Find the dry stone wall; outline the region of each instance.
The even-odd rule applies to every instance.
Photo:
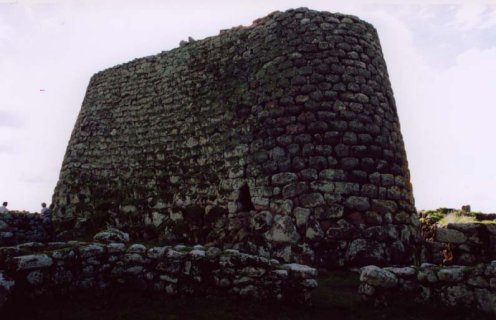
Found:
[[[167,242],[201,243],[234,248],[261,255],[327,267],[350,265],[408,263],[413,261],[420,235],[405,152],[395,103],[377,33],[373,26],[355,17],[303,9],[272,13],[248,26],[222,31],[218,36],[186,43],[170,51],[132,61],[100,72],[92,77],[67,150],[53,198],[56,210],[54,219],[61,230],[85,233],[107,224],[122,228],[139,237],[159,237]]]
[[[427,303],[433,305],[455,306],[471,309],[478,309],[488,313],[496,315],[496,260],[486,264],[480,264],[472,267],[464,266],[457,266],[441,267],[431,264],[424,264],[419,267],[408,267],[398,268],[393,267],[381,268],[374,266],[369,266],[362,268],[360,278],[361,282],[359,293],[364,300],[372,303],[377,306],[392,305],[403,299],[420,303]]]
[[[14,297],[19,300],[45,295],[65,294],[73,291],[114,289],[151,291],[171,296],[201,295],[199,296],[213,295],[235,298],[285,301],[289,303],[309,304],[312,290],[317,286],[316,277],[316,269],[297,264],[281,264],[275,260],[241,253],[236,250],[223,250],[213,247],[206,248],[202,246],[148,247],[141,244],[107,243],[86,243],[73,241],[64,243],[32,243],[9,247],[0,247],[0,309]]]
[[[490,223],[451,223],[444,225],[431,224],[427,222],[423,222],[422,227],[424,238],[424,242],[421,257],[422,261],[437,264],[452,265],[450,264],[471,266],[480,263],[487,263],[496,260],[496,224]]]
[[[21,243],[30,242],[49,241],[52,235],[51,234],[52,228],[50,219],[36,213],[20,212],[16,211],[12,211],[8,213],[0,213],[0,247],[15,245]]]

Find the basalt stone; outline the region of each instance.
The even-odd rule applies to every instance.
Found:
[[[287,216],[276,216],[272,227],[268,234],[270,240],[276,243],[297,243],[300,237],[293,222],[291,218]]]
[[[100,232],[96,234],[93,238],[95,241],[103,243],[125,243],[129,242],[129,234],[128,234],[117,229],[112,228],[105,231]]]
[[[293,183],[285,186],[283,187],[282,192],[283,197],[288,198],[292,198],[296,196],[298,196],[307,192],[308,188],[308,184],[304,182],[296,182],[298,183]]]
[[[325,203],[324,198],[321,193],[311,193],[309,194],[305,194],[299,197],[300,202],[303,207],[312,208],[326,204]]]
[[[377,33],[373,26],[357,18],[305,9],[272,13],[249,26],[224,30],[219,35],[200,40],[190,41],[175,49],[135,60],[98,72],[91,79],[62,164],[58,182],[53,194],[55,230],[88,236],[110,225],[143,240],[163,239],[190,244],[211,242],[251,249],[266,248],[267,255],[276,254],[295,262],[298,256],[292,248],[308,246],[316,263],[354,266],[372,259],[361,258],[362,253],[345,255],[346,249],[335,245],[336,238],[357,239],[359,232],[342,235],[343,224],[335,219],[350,218],[364,229],[384,223],[399,223],[408,227],[398,239],[405,249],[404,263],[410,262],[416,247],[409,239],[421,231],[412,217],[416,214],[397,111]],[[316,220],[327,234],[324,238],[318,229],[305,225]],[[366,239],[374,244],[382,235],[373,233]],[[9,243],[6,230],[0,231],[2,243]],[[269,223],[265,211],[278,218]],[[391,260],[388,251],[382,257]],[[408,205],[397,206],[402,201]]]
[[[360,159],[350,157],[346,157],[341,160],[341,166],[346,170],[354,169],[354,168],[358,167],[360,161],[358,160]]]
[[[343,219],[337,221],[336,225],[331,227],[326,231],[326,235],[329,239],[336,240],[343,240],[354,239],[359,234],[359,230],[354,226],[350,223]]]
[[[308,240],[313,241],[319,240],[323,238],[324,237],[324,233],[318,221],[312,220],[314,221],[310,221],[307,225],[307,228],[305,234],[305,236]]]
[[[1,271],[0,274],[0,311],[7,300],[10,293],[15,285],[15,281],[6,277],[3,271]]]
[[[316,216],[318,220],[331,219],[340,218],[343,216],[344,212],[344,207],[341,205],[335,204],[331,204],[333,205],[327,205],[320,210],[316,210]]]
[[[310,183],[310,190],[314,191],[318,191],[328,193],[332,192],[334,189],[334,185],[332,182],[324,181],[314,181]]]
[[[365,282],[371,285],[376,286],[387,288],[393,287],[397,285],[398,279],[395,274],[387,270],[380,268],[376,266],[368,266],[361,269],[360,281]]]
[[[317,170],[312,168],[308,168],[301,171],[300,171],[299,175],[301,180],[306,181],[312,181],[316,180],[318,176],[317,171]]]
[[[297,181],[297,177],[298,178],[296,174],[289,172],[285,172],[283,173],[279,173],[272,176],[272,184],[278,186],[287,185],[285,184],[291,183]]]
[[[294,209],[293,213],[295,217],[296,221],[296,225],[299,227],[306,225],[306,224],[311,213],[311,210],[307,208],[304,208],[298,207]]]
[[[436,240],[440,242],[453,243],[464,243],[467,239],[467,238],[464,233],[461,232],[457,230],[451,229],[442,228],[438,228],[436,231]]]
[[[373,240],[357,239],[352,241],[349,245],[345,256],[345,260],[349,263],[357,265],[382,265],[386,262],[386,258],[384,250],[380,243]]]
[[[334,181],[342,181],[346,179],[346,174],[344,170],[336,170],[330,169],[326,169],[321,171],[320,170],[319,177],[322,179]]]
[[[17,270],[30,270],[34,269],[47,268],[52,266],[53,264],[53,259],[45,254],[38,254],[36,255],[31,255],[21,256],[14,258],[15,263],[16,261],[17,266]]]
[[[373,210],[381,214],[392,213],[397,211],[398,209],[396,202],[388,200],[378,200],[374,199],[373,201],[372,199],[372,210]]]
[[[345,204],[346,207],[360,211],[365,211],[369,209],[370,207],[369,199],[365,197],[351,196],[346,199]]]

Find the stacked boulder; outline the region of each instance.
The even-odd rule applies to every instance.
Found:
[[[496,259],[496,224],[488,223],[450,223],[445,226],[433,225],[429,226],[431,237],[425,240],[422,257],[423,261],[440,264],[474,265],[478,263],[487,263]]]
[[[170,243],[208,243],[215,246],[230,247],[254,254],[328,268],[372,264],[406,264],[414,261],[420,238],[419,224],[414,203],[407,160],[394,98],[377,32],[373,26],[357,17],[299,8],[270,14],[248,26],[223,31],[217,36],[185,43],[179,48],[119,65],[97,73],[92,77],[68,146],[53,200],[58,228],[82,234],[92,234],[95,226],[101,227],[109,224],[146,239],[154,235]]]
[[[26,242],[38,242],[49,241],[51,236],[50,231],[51,225],[51,221],[47,220],[40,214],[21,211],[11,211],[7,213],[0,213],[0,246],[8,246]]]
[[[454,306],[478,309],[496,315],[496,260],[488,264],[480,264],[472,267],[464,266],[457,266],[441,267],[431,264],[424,264],[419,267],[390,267],[382,268],[374,266],[369,266],[362,268],[360,278],[361,284],[359,288],[359,293],[363,299],[377,305],[389,305],[399,301],[404,300],[454,307]]]
[[[32,244],[0,248],[0,302],[5,302],[9,295],[13,294],[30,297],[56,292],[67,292],[73,290],[96,289],[102,290],[112,287],[121,287],[159,292],[169,295],[203,295],[234,296],[264,300],[281,300],[304,304],[310,303],[310,293],[317,285],[316,279],[317,274],[316,269],[296,264],[281,264],[277,261],[242,253],[236,250],[223,250],[213,247],[196,246],[190,247],[179,245],[174,246],[148,247],[141,244],[125,244],[129,239],[128,235],[117,230],[111,230],[97,234],[94,242],[88,243],[73,241],[64,243]]]

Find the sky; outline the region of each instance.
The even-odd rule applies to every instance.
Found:
[[[496,1],[408,1],[336,1],[260,0],[104,1],[44,1],[0,0],[0,201],[8,201],[10,209],[39,211],[41,201],[50,202],[70,136],[83,100],[90,77],[96,72],[136,58],[155,54],[177,47],[180,41],[189,37],[200,39],[218,34],[219,30],[241,25],[250,25],[252,21],[273,11],[301,7],[355,15],[373,24],[378,31],[395,97],[408,157],[417,209],[432,209],[440,207],[459,207],[469,203],[475,211],[496,212],[496,108],[494,96],[496,92]]]

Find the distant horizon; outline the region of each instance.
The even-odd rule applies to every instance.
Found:
[[[191,0],[180,4],[170,1],[103,1],[96,3],[87,0],[71,3],[56,1],[46,4],[39,1],[20,1],[0,4],[0,167],[0,202],[7,201],[11,210],[39,211],[41,202],[50,203],[67,145],[91,76],[100,71],[135,59],[173,49],[190,36],[198,40],[219,34],[219,30],[244,25],[273,11],[301,7],[354,15],[374,25],[378,31],[395,97],[411,172],[414,196],[418,210],[431,210],[443,207],[460,209],[462,205],[470,204],[473,211],[488,213],[496,212],[492,189],[496,190],[496,152],[492,138],[493,120],[496,116],[496,110],[491,104],[496,87],[496,4],[485,1],[474,1],[468,4],[458,1],[431,2],[427,1],[350,1],[346,3],[335,1],[253,1],[249,3],[238,1],[213,1],[208,4],[201,1]]]

